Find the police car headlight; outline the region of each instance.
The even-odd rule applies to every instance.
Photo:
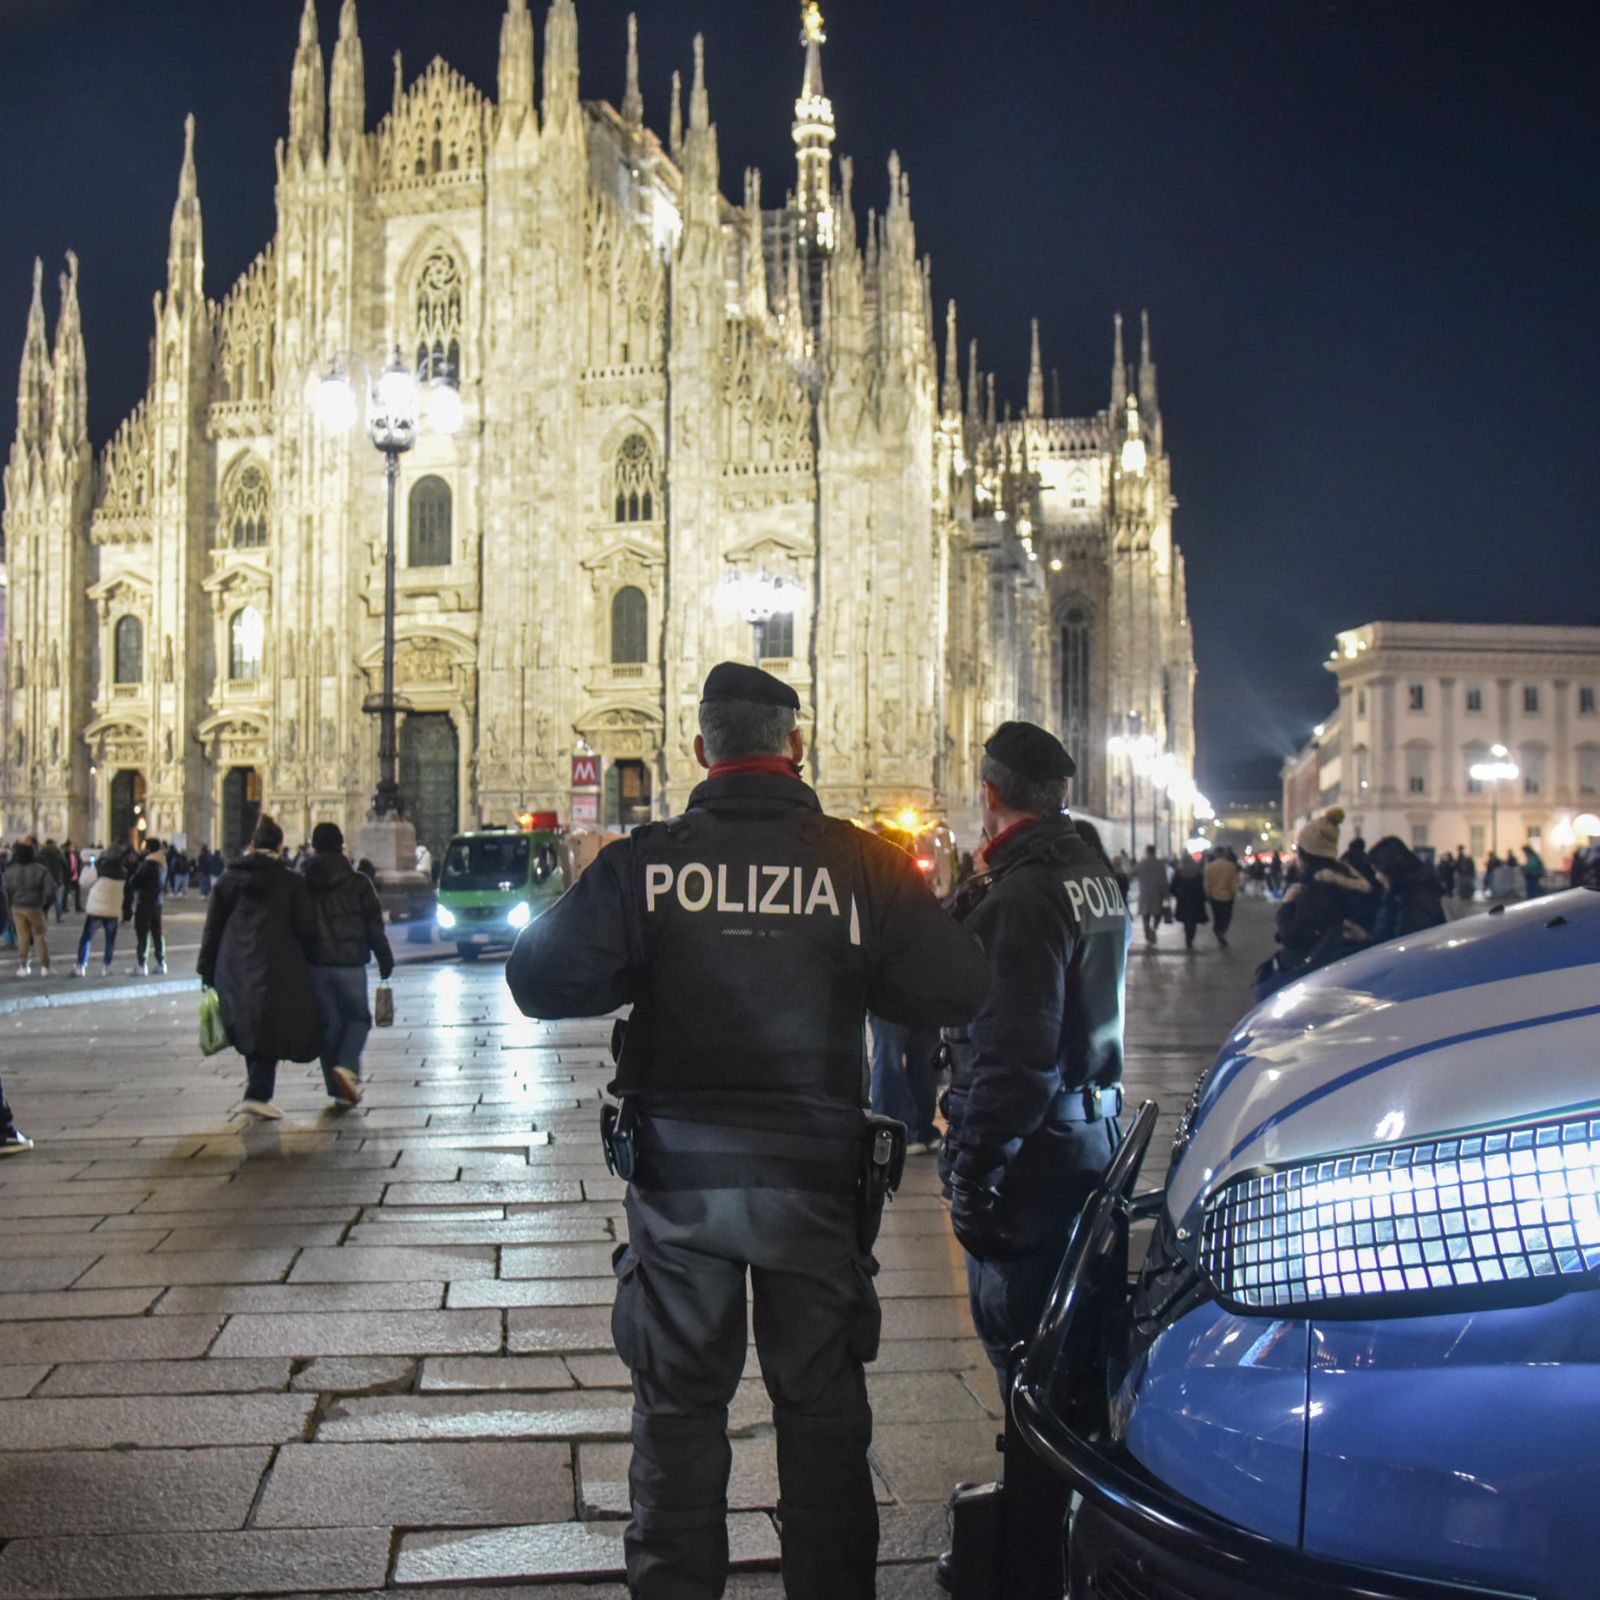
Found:
[[[457,918],[448,906],[437,905],[435,919],[439,928],[447,930],[456,926]]]
[[[1568,1118],[1490,1132],[1370,1150],[1239,1177],[1206,1200],[1198,1264],[1220,1298],[1245,1310],[1276,1311],[1317,1304],[1325,1315],[1420,1314],[1419,1295],[1438,1302],[1439,1310],[1472,1302],[1540,1298],[1595,1284],[1600,1275],[1600,1119]]]
[[[526,902],[517,902],[508,913],[507,920],[510,926],[515,929],[520,929],[526,926],[531,919],[531,906]]]

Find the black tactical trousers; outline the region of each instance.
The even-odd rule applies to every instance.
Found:
[[[746,1270],[753,1288],[755,1343],[776,1426],[780,1490],[779,1514],[784,1588],[789,1600],[870,1600],[874,1594],[879,1521],[867,1454],[872,1429],[862,1364],[876,1355],[881,1315],[872,1279],[876,1264],[859,1250],[855,1197],[779,1189],[644,1190],[633,1186],[626,1201],[631,1243],[618,1254],[613,1339],[633,1378],[631,1517],[625,1543],[628,1584],[634,1600],[719,1600],[727,1574],[728,1408],[746,1361]]]

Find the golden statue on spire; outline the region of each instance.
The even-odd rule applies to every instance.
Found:
[[[802,7],[802,29],[801,42],[806,45],[814,44],[821,45],[826,43],[825,25],[818,0],[804,0]]]

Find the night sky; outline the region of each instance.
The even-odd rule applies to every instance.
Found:
[[[1010,398],[1023,399],[1031,315],[1071,412],[1107,403],[1112,310],[1151,309],[1199,660],[1201,784],[1215,793],[1274,785],[1278,761],[1332,705],[1322,663],[1336,630],[1381,617],[1593,623],[1600,421],[1600,104],[1596,12],[1590,5],[1173,0],[823,0],[830,33],[824,68],[861,208],[883,204],[889,150],[906,162],[921,247],[933,254],[938,307],[950,296]],[[284,132],[299,0],[0,0],[0,434],[14,432],[13,386],[35,253],[53,280],[67,247],[79,252],[96,449],[144,391],[152,295],[161,286],[185,111],[195,112],[209,295],[219,299],[273,232],[273,141]],[[690,69],[692,33],[704,31],[726,193],[747,163],[761,166],[770,198],[793,182],[789,127],[802,64],[795,2],[756,0],[578,0],[583,94],[620,100],[627,10],[639,11],[647,120],[664,132],[670,71]],[[436,52],[492,94],[503,0],[360,0],[372,119],[388,108],[395,48],[413,77]],[[330,65],[339,0],[320,0],[324,49]]]

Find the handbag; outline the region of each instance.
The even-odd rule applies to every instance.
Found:
[[[200,1003],[199,1024],[199,1046],[203,1055],[209,1057],[229,1047],[230,1041],[221,1015],[219,995],[215,989],[208,986],[203,989]]]
[[[393,1026],[395,1015],[393,989],[386,980],[380,980],[377,986],[374,999],[374,1025],[380,1028]]]

